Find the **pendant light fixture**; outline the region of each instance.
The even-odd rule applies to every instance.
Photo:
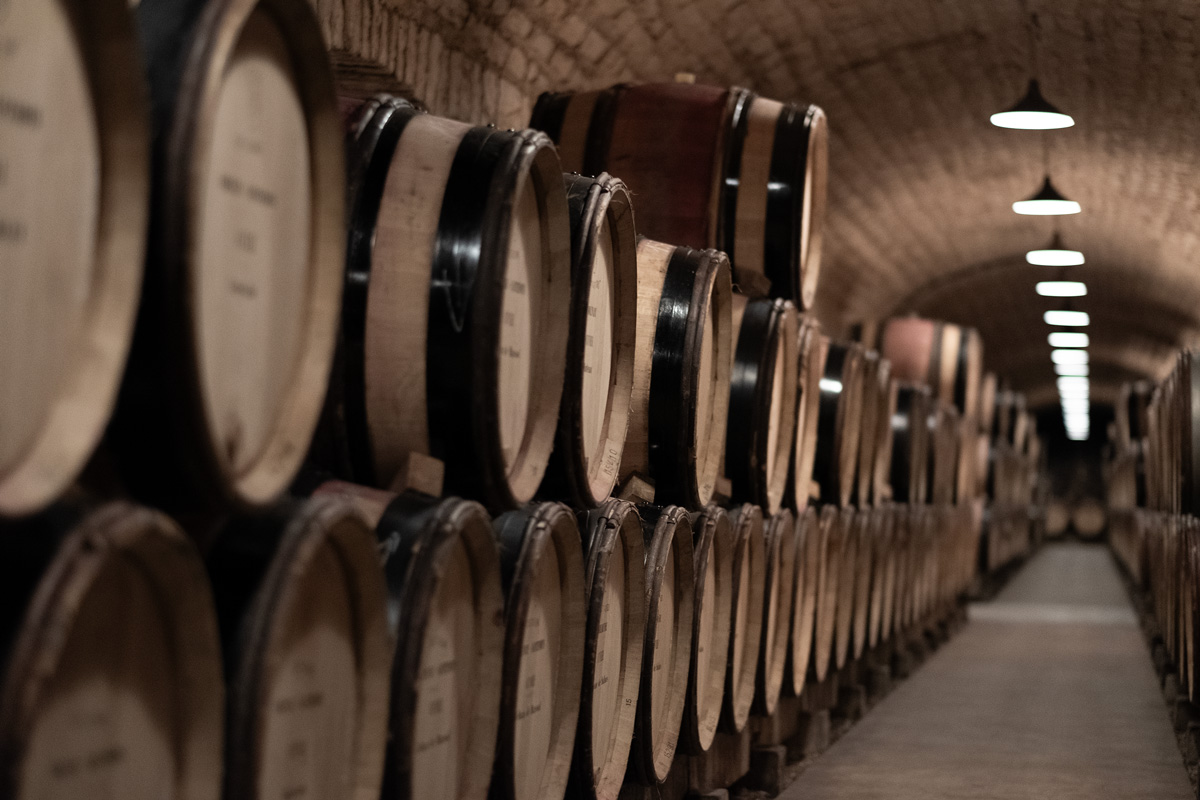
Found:
[[[1079,203],[1065,198],[1053,185],[1048,174],[1040,190],[1028,199],[1014,202],[1012,206],[1014,212],[1024,215],[1048,216],[1076,214],[1081,212],[1081,207]]]
[[[1073,117],[1063,112],[1044,98],[1040,90],[1039,81],[1031,77],[1026,94],[1011,108],[991,115],[990,120],[994,126],[1010,129],[1033,130],[1051,130],[1071,127],[1075,124]]]
[[[1080,251],[1070,249],[1065,246],[1059,233],[1055,232],[1049,246],[1043,249],[1031,250],[1026,253],[1026,262],[1032,265],[1053,267],[1076,266],[1085,264],[1084,254]]]

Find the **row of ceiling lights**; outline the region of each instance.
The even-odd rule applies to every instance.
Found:
[[[1051,358],[1057,377],[1057,383],[1067,436],[1073,440],[1086,440],[1090,434],[1089,336],[1083,332],[1053,331],[1048,335],[1048,343],[1052,347]],[[991,115],[991,123],[1002,128],[1047,131],[1074,126],[1074,120],[1043,97],[1037,79],[1031,79],[1026,94],[1011,109]],[[1043,185],[1032,197],[1012,203],[1013,212],[1023,215],[1055,216],[1081,213],[1080,203],[1065,198],[1053,185],[1047,170]],[[1039,266],[1067,267],[1085,264],[1083,253],[1066,247],[1057,231],[1047,248],[1029,251],[1026,255],[1027,263]],[[1037,282],[1037,295],[1048,297],[1082,297],[1088,292],[1082,281],[1055,280]],[[1044,320],[1050,326],[1077,327],[1087,326],[1091,320],[1085,312],[1064,309],[1045,312]]]

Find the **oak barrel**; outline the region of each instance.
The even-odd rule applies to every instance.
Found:
[[[132,17],[124,0],[9,0],[0,11],[0,118],[5,130],[0,145],[0,311],[7,332],[0,339],[0,516],[27,515],[47,505],[74,480],[99,440],[113,408],[132,335],[142,277],[149,195],[149,115]]]
[[[617,480],[628,426],[634,368],[633,359],[637,320],[637,245],[631,196],[622,182],[605,174],[593,179],[575,175],[565,176],[572,231],[572,296],[565,379],[555,446],[539,494],[571,500],[578,507],[593,508],[609,496]]]
[[[321,411],[336,341],[345,235],[345,173],[341,127],[329,61],[317,16],[305,0],[231,0],[206,3],[142,0],[136,8],[155,110],[155,179],[145,285],[130,362],[109,441],[133,493],[182,512],[208,512],[219,506],[265,506],[287,487],[301,464]]]
[[[488,516],[480,504],[454,497],[438,500],[410,492],[399,495],[333,480],[317,489],[317,495],[333,494],[352,500],[374,526],[387,583],[389,623],[396,643],[392,672],[389,735],[382,796],[402,800],[481,800],[487,797],[492,777],[502,693],[502,670],[505,634],[504,599],[498,549]]]
[[[705,510],[691,515],[694,550],[694,603],[690,669],[682,729],[682,745],[685,752],[695,755],[707,752],[713,741],[720,721],[726,688],[732,618],[734,547],[732,524],[728,512],[711,503]]]
[[[976,420],[978,411],[983,359],[982,340],[975,329],[914,316],[892,318],[885,323],[881,339],[881,353],[892,362],[894,373],[898,379],[928,384],[937,400],[956,406],[961,414]]]
[[[206,557],[214,589],[229,682],[224,797],[231,800],[284,797],[343,797],[367,800],[379,797],[387,736],[387,707],[393,644],[387,621],[386,587],[371,526],[352,504],[338,497],[321,497],[306,501],[286,501],[268,511],[234,520],[224,527]]]
[[[1097,499],[1088,497],[1078,501],[1071,510],[1071,524],[1076,533],[1083,539],[1096,539],[1104,533],[1107,523],[1107,513],[1105,508]]]
[[[821,568],[820,562],[824,551],[827,532],[821,525],[817,509],[810,507],[796,514],[797,542],[797,557],[795,571],[794,605],[790,638],[790,647],[788,671],[790,675],[790,692],[796,696],[801,695],[807,680],[815,642],[816,614]]]
[[[882,404],[880,371],[887,362],[875,350],[866,350],[863,354],[861,431],[858,444],[857,473],[854,485],[853,500],[859,508],[867,508],[875,502],[873,490],[874,485],[876,453],[879,445],[878,422]]]
[[[654,480],[656,502],[677,503],[691,509],[702,509],[712,499],[724,449],[732,357],[732,293],[728,260],[719,252],[678,247],[642,238],[638,247],[638,315],[630,421],[620,470],[623,480],[636,472]]]
[[[821,501],[845,507],[850,504],[856,483],[859,438],[862,432],[863,388],[863,349],[856,343],[833,342],[829,346],[824,374],[819,385],[820,396],[814,470],[814,478],[819,485]]]
[[[110,790],[129,800],[218,800],[221,796],[224,695],[217,621],[204,564],[194,546],[166,516],[121,502],[89,512],[82,507],[60,503],[19,523],[0,523],[0,685],[0,796],[17,800],[77,800]]]
[[[770,281],[772,296],[793,300],[802,308],[810,308],[816,293],[822,249],[827,185],[828,133],[825,113],[817,106],[777,102],[745,90],[679,83],[622,84],[599,92],[542,94],[534,110],[532,125],[548,132],[559,143],[566,169],[593,175],[604,169],[625,179],[639,200],[639,224],[649,236],[697,247],[715,247],[728,253],[737,270],[759,273]]]
[[[933,403],[928,387],[916,384],[900,383],[897,389],[896,409],[891,418],[891,432],[892,448],[889,474],[893,498],[896,502],[912,504],[925,502],[928,494],[930,437],[927,419]]]
[[[733,558],[731,567],[732,589],[730,639],[724,703],[723,726],[729,731],[740,734],[748,722],[754,699],[763,623],[764,588],[766,576],[766,547],[761,507],[751,504],[743,504],[729,511],[732,527]]]
[[[755,706],[760,715],[769,715],[775,713],[783,685],[788,657],[794,599],[794,583],[796,575],[797,533],[794,516],[790,510],[784,509],[766,521],[764,529],[767,563],[764,587],[764,610]]]
[[[573,512],[561,503],[542,503],[500,516],[493,524],[500,550],[501,570],[506,592],[506,627],[498,744],[492,794],[504,800],[557,800],[563,796],[568,782],[579,716],[585,635],[584,575],[580,535]]]
[[[929,456],[929,502],[938,505],[951,505],[955,500],[958,471],[960,417],[957,410],[951,405],[938,401],[928,417],[930,443]]]
[[[735,293],[732,301],[734,340],[725,452],[725,476],[731,480],[734,502],[751,502],[762,506],[768,514],[778,513],[783,504],[786,493],[797,419],[799,323],[795,307],[786,300],[750,299]]]
[[[630,753],[639,696],[646,616],[643,528],[635,505],[626,501],[611,499],[580,515],[581,534],[584,542],[587,609],[583,687],[572,780],[582,788],[582,795],[597,800],[614,800],[619,796]]]
[[[874,508],[859,509],[857,523],[859,530],[858,557],[854,572],[855,582],[851,656],[855,659],[859,658],[867,647],[873,590],[879,547],[879,529]]]
[[[634,775],[645,785],[659,785],[665,780],[675,757],[684,713],[692,654],[694,591],[694,554],[691,522],[686,511],[678,506],[647,506],[640,507],[645,543],[645,595],[647,612],[642,664],[642,682],[639,694],[631,758]]]
[[[880,361],[878,393],[879,409],[876,416],[873,486],[871,492],[874,505],[892,502],[895,494],[892,484],[891,475],[892,460],[895,441],[893,433],[893,419],[897,412],[899,383],[891,377],[890,361]]]
[[[799,363],[797,374],[798,386],[796,438],[794,442],[786,504],[795,511],[803,509],[814,499],[813,494],[813,479],[820,413],[821,390],[820,383],[823,378],[829,349],[829,340],[821,334],[820,323],[806,313],[801,318],[798,353]]]
[[[478,499],[494,510],[514,509],[531,499],[542,481],[554,442],[563,387],[571,308],[570,224],[560,165],[551,142],[541,133],[479,127],[419,112],[405,101],[382,97],[361,110],[351,133],[351,218],[343,328],[345,372],[345,417],[353,472],[362,482],[389,487],[414,456],[431,455],[445,463],[445,491]]]
[[[841,551],[838,563],[839,571],[837,586],[833,651],[834,666],[840,669],[852,657],[854,624],[856,613],[857,589],[860,564],[860,550],[865,547],[863,527],[868,514],[851,508],[839,509],[839,527],[841,534]]]
[[[845,528],[846,516],[835,506],[828,505],[821,509],[818,522],[821,534],[819,538],[817,590],[814,616],[815,620],[812,673],[817,682],[823,681],[832,665],[836,630],[843,546],[847,535]]]
[[[895,507],[884,503],[871,510],[871,536],[875,544],[875,559],[872,571],[867,646],[872,648],[888,639],[890,634],[890,620],[896,572],[896,551],[895,534],[896,516]]]

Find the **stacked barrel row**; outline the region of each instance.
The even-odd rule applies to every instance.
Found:
[[[1114,551],[1138,588],[1147,589],[1156,626],[1153,643],[1163,648],[1168,671],[1175,672],[1188,700],[1195,701],[1200,684],[1197,659],[1197,587],[1200,576],[1200,432],[1197,422],[1200,405],[1200,351],[1182,351],[1171,373],[1155,386],[1143,381],[1123,386],[1112,429],[1107,474],[1109,481],[1109,536]]]
[[[830,340],[809,314],[819,272],[825,181],[825,117],[818,107],[780,103],[746,92],[680,84],[615,87],[580,105],[576,96],[544,98],[536,130],[504,131],[437,117],[393,96],[339,104],[318,24],[304,0],[180,4],[171,0],[9,0],[2,12],[0,69],[0,243],[6,267],[0,310],[17,334],[0,341],[0,530],[4,664],[0,695],[0,781],[7,798],[76,798],[103,784],[135,797],[509,798],[561,798],[572,781],[584,795],[611,799],[625,782],[660,783],[681,751],[703,753],[720,727],[736,731],[864,652],[948,612],[975,575],[978,520],[965,496],[976,483],[960,437],[979,375],[946,364],[898,383],[888,356]],[[563,172],[574,157],[591,178]]]

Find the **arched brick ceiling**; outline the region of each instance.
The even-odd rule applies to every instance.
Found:
[[[332,45],[344,64],[379,64],[439,113],[515,126],[524,124],[536,95],[546,89],[593,87],[631,79],[660,80],[686,70],[705,82],[744,85],[776,98],[811,100],[825,107],[831,122],[830,218],[818,314],[836,329],[852,321],[910,310],[979,326],[985,338],[988,363],[1036,402],[1053,402],[1053,377],[1042,314],[1050,302],[1033,294],[1036,279],[1057,277],[1056,270],[1024,265],[1023,252],[1049,241],[1053,221],[1014,215],[1009,204],[1034,192],[1042,176],[1045,142],[1057,188],[1083,205],[1083,214],[1060,221],[1067,242],[1085,252],[1089,263],[1070,272],[1088,282],[1090,295],[1074,305],[1092,314],[1094,395],[1110,398],[1118,382],[1139,375],[1162,377],[1178,347],[1197,342],[1200,321],[1200,6],[1186,0],[729,0],[462,1],[416,0],[315,0]],[[1040,17],[1040,76],[1046,96],[1077,119],[1075,129],[1046,133],[1000,130],[989,125],[988,115],[1009,105],[1023,92],[1030,71],[1029,10]]]

